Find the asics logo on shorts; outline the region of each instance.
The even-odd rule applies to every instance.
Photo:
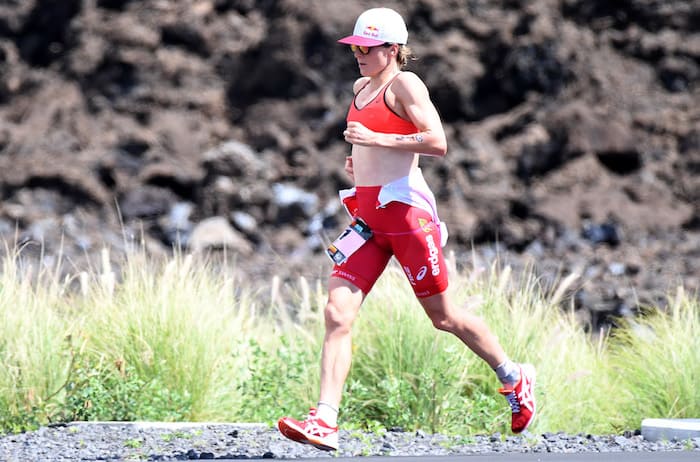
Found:
[[[414,286],[416,285],[416,282],[412,274],[411,270],[409,266],[404,265],[403,268],[411,285]],[[423,276],[419,277],[419,280],[423,278],[421,277]]]

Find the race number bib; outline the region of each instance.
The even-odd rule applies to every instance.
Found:
[[[366,223],[357,216],[352,222],[335,241],[328,246],[326,252],[333,262],[338,265],[342,264],[354,253],[372,236],[372,232]]]

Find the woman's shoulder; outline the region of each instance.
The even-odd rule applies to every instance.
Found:
[[[353,94],[356,94],[369,82],[370,78],[368,77],[360,77],[354,82],[353,87]]]
[[[405,85],[424,85],[422,79],[416,74],[410,71],[402,71],[395,77],[395,82]]]
[[[394,93],[399,94],[406,92],[412,92],[418,90],[423,91],[426,87],[422,79],[416,74],[410,71],[401,71],[396,77],[392,84],[391,89]]]

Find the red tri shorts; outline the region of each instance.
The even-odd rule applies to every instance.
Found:
[[[349,281],[367,294],[385,269],[392,255],[396,256],[408,279],[417,297],[422,298],[440,293],[447,289],[448,283],[447,269],[442,251],[439,226],[434,222],[431,214],[423,209],[395,201],[377,209],[380,186],[356,186],[357,215],[368,224],[374,235],[341,265],[334,266],[331,276]]]

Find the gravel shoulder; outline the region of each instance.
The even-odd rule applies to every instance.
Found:
[[[677,451],[697,451],[700,459],[700,438],[681,441],[668,441],[652,442],[643,439],[639,432],[627,432],[621,435],[551,434],[510,436],[501,434],[460,437],[418,432],[387,432],[383,434],[341,430],[341,449],[336,453],[328,453],[286,440],[273,428],[263,425],[229,424],[92,423],[74,423],[41,428],[36,431],[0,437],[0,461],[88,461],[147,460],[151,461],[225,459],[249,459],[270,458],[283,459],[333,457],[379,456],[478,455],[514,453],[567,453],[590,452],[603,453]]]

